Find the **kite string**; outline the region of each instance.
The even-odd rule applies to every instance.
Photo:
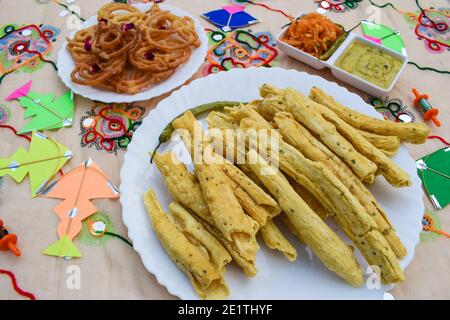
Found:
[[[443,138],[439,136],[435,135],[430,135],[432,136],[428,136],[427,139],[435,139],[439,140],[444,144],[448,146],[450,146],[450,143]]]
[[[431,67],[427,67],[421,66],[415,62],[411,61],[408,61],[408,64],[413,65],[418,69],[422,71],[431,71],[442,74],[450,74],[450,71],[446,70],[441,70]],[[382,4],[377,4],[375,3],[371,0],[369,0],[370,4],[374,6],[379,8],[392,7],[393,9],[401,14],[404,14],[408,12],[399,9],[389,2]],[[420,5],[418,1],[419,0],[415,0],[417,6],[421,12],[422,16],[429,20],[432,24],[431,27],[436,28],[437,28],[438,24],[433,21],[432,19],[427,16],[425,11]]]
[[[107,235],[111,236],[116,237],[121,240],[125,243],[132,247],[133,247],[133,245],[129,240],[122,236],[118,234],[111,232],[106,231],[104,234]]]
[[[30,142],[31,142],[31,138],[28,136],[24,134],[19,134],[17,130],[13,127],[9,125],[0,125],[0,128],[4,128],[8,129],[14,133],[16,135],[25,139]],[[58,172],[62,177],[64,174],[61,168]],[[53,141],[52,139],[51,141]]]
[[[13,127],[8,125],[0,125],[0,128],[4,128],[8,129],[14,133],[14,134],[27,140],[30,142],[31,140],[32,139],[28,136],[24,134],[18,134],[17,130]]]
[[[450,71],[446,70],[441,70],[430,67],[425,67],[421,66],[416,63],[412,61],[408,61],[407,63],[411,65],[413,65],[418,69],[424,71],[431,71],[442,74],[450,74]]]
[[[4,274],[10,277],[14,290],[20,295],[28,298],[31,300],[36,300],[35,296],[32,293],[22,290],[18,285],[15,274],[13,272],[6,270],[0,269],[0,274]]]
[[[265,4],[261,3],[254,2],[249,0],[237,0],[238,1],[236,2],[247,3],[254,5],[263,7],[270,11],[277,12],[281,14],[290,20],[294,20],[294,17],[289,14],[288,14],[282,10],[273,8]]]
[[[425,226],[422,228],[426,231],[430,231],[446,236],[448,238],[450,238],[450,234],[445,232],[445,231],[433,228],[434,227],[429,226]]]
[[[76,208],[77,205],[80,197],[82,187],[87,173],[87,167],[85,164],[83,173],[77,193],[73,204],[73,208]],[[64,234],[66,235],[69,233],[73,219],[75,217],[71,217],[70,213],[69,215],[69,219],[70,218]]]
[[[86,19],[82,18],[78,13],[70,9],[68,5],[62,3],[56,0],[52,0],[54,3],[59,5],[64,8],[72,14],[73,14],[78,17],[82,22],[86,21]]]
[[[26,48],[23,50],[28,53],[36,54],[38,55],[40,60],[44,62],[49,63],[52,65],[56,72],[58,69],[55,63],[52,61],[44,58],[40,52],[35,50],[30,50]],[[20,53],[21,52],[16,50],[16,53]]]

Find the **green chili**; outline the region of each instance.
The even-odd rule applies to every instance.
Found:
[[[186,111],[190,111],[196,117],[204,113],[223,109],[226,106],[235,106],[240,104],[244,102],[228,101],[216,101],[218,102],[213,102],[200,105],[187,110]],[[150,158],[150,163],[152,163],[154,156],[161,145],[169,141],[174,131],[173,122],[176,119],[182,116],[186,112],[184,112],[173,119],[163,130],[160,135],[158,144],[152,153],[151,160]]]
[[[337,50],[347,37],[351,30],[349,31],[345,31],[344,27],[338,24],[337,25],[342,29],[343,33],[343,34],[339,36],[336,40],[327,51],[322,54],[319,58],[319,59],[324,61],[328,60],[333,53]]]

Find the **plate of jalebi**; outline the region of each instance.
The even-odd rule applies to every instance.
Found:
[[[72,33],[59,51],[57,64],[58,74],[67,87],[75,93],[90,99],[108,103],[141,101],[162,95],[182,85],[196,73],[204,62],[208,47],[207,36],[200,22],[179,8],[164,5],[109,3],[100,8],[97,15],[86,20],[78,31]]]

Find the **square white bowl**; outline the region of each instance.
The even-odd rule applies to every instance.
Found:
[[[284,28],[278,35],[276,39],[277,46],[285,53],[289,56],[310,66],[314,68],[319,70],[324,68],[327,66],[326,62],[315,57],[289,44],[281,40],[284,36],[288,29],[289,28]]]
[[[326,63],[330,68],[333,74],[336,78],[372,95],[377,96],[383,96],[389,93],[395,85],[404,69],[408,61],[407,57],[393,50],[371,41],[360,35],[354,34],[350,34],[341,45],[326,62]],[[335,65],[340,56],[345,53],[347,49],[353,42],[359,42],[376,48],[400,60],[402,64],[397,74],[387,89],[378,86],[370,82],[348,72]]]

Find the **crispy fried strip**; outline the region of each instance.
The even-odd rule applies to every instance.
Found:
[[[255,150],[250,150],[247,157],[252,160],[248,163],[253,171],[277,200],[282,208],[297,231],[305,242],[324,264],[328,269],[334,272],[353,286],[360,286],[363,282],[363,278],[362,273],[350,247],[347,246],[307,205],[289,184],[279,171],[275,172],[271,175],[262,173],[272,169],[269,164],[262,159]]]
[[[195,176],[187,170],[186,166],[176,158],[174,153],[169,152],[163,154],[157,153],[154,158],[154,162],[159,170],[172,197],[174,199],[181,204],[195,213],[200,217],[209,223],[213,223],[212,216],[206,203],[201,189]]]
[[[320,113],[303,102],[300,93],[293,89],[289,88],[284,90],[283,97],[287,107],[288,111],[292,113],[297,121],[305,126],[329,148],[343,160],[362,181],[372,183],[374,179],[374,174],[377,168],[376,164],[357,151],[353,145],[339,133],[335,126],[324,118]]]
[[[379,149],[375,147],[369,142],[354,128],[343,120],[335,113],[327,107],[312,100],[304,96],[298,92],[292,89],[286,89],[294,95],[297,102],[304,108],[310,108],[321,114],[324,118],[333,124],[341,135],[351,143],[357,151],[375,163],[378,167],[379,172],[383,175],[390,184],[396,187],[401,187],[410,186],[411,183],[409,175]]]
[[[310,98],[315,101],[326,106],[332,110],[345,121],[354,127],[366,131],[382,135],[398,136],[402,142],[403,141],[419,144],[424,143],[431,130],[424,123],[396,123],[384,120],[377,119],[363,114],[344,106],[336,101],[333,97],[327,95],[324,91],[316,87],[312,87],[310,94]]]
[[[200,221],[203,225],[210,233],[216,237],[228,251],[232,257],[234,262],[243,270],[246,275],[250,277],[254,277],[257,273],[255,262],[247,259],[242,256],[240,252],[231,241],[227,240],[223,235],[217,228],[210,224],[204,221]]]
[[[213,112],[210,112],[206,119],[209,128],[229,129],[233,129],[237,127],[236,124],[231,116],[222,112],[215,111],[211,111]]]
[[[270,249],[277,250],[283,253],[289,261],[294,261],[297,257],[297,253],[295,249],[284,236],[277,226],[271,219],[280,213],[280,209],[277,203],[276,206],[276,210],[268,220],[264,223],[258,219],[256,215],[250,213],[251,208],[246,208],[245,204],[240,201],[245,211],[250,215],[261,225],[260,232],[265,243]],[[207,120],[209,128],[230,129],[236,129],[237,125],[230,115],[220,112],[213,112],[208,115]],[[255,184],[261,188],[265,188],[246,162],[238,165],[242,172],[238,172],[238,176],[244,175],[245,179],[244,178],[240,186]],[[215,136],[215,141],[221,148],[226,145],[224,141],[231,142],[223,138],[224,134]],[[233,147],[235,148],[234,152],[236,157],[238,152],[234,137],[233,138]],[[269,196],[271,202],[266,202],[272,207],[274,206],[270,203],[274,200]],[[245,152],[243,152],[240,157],[245,160]],[[241,195],[235,191],[239,200]],[[264,195],[268,196],[265,192],[261,189]],[[257,194],[253,197],[256,198]]]
[[[273,220],[269,220],[260,230],[261,235],[265,243],[270,249],[277,250],[283,253],[288,260],[292,262],[297,259],[297,252],[296,250],[279,229]]]
[[[312,194],[304,187],[291,178],[292,179],[288,179],[290,184],[297,193],[314,212],[323,220],[325,220],[331,213],[315,198],[313,194]]]
[[[214,223],[200,187],[200,185],[193,174],[187,171],[186,166],[177,160],[175,154],[168,153],[155,155],[154,161],[160,171],[173,198],[204,220],[200,221],[205,227],[211,233],[225,246],[235,261],[243,270],[248,276],[252,276],[256,275],[255,261],[249,261],[242,257],[238,249],[234,246],[233,242],[226,240],[219,229],[213,227]]]
[[[208,232],[201,223],[194,218],[186,209],[176,202],[171,202],[169,206],[170,213],[176,226],[183,232],[188,239],[192,239],[191,242],[194,242],[193,239],[199,242],[207,251],[206,256],[210,258],[210,262],[214,265],[219,274],[224,275],[225,271],[225,267],[232,259],[228,252],[217,239]]]
[[[279,112],[275,114],[274,120],[280,132],[284,139],[311,160],[320,162],[333,172],[359,201],[370,215],[374,218],[380,230],[387,240],[397,257],[402,258],[406,255],[406,250],[400,240],[396,235],[386,215],[370,192],[344,163],[340,159],[318,140],[305,128],[300,124],[291,118],[292,116],[284,112]]]
[[[287,174],[297,182],[306,188],[331,212],[338,223],[347,235],[355,244],[360,250],[368,262],[372,265],[377,265],[381,266],[381,276],[383,281],[387,283],[399,282],[404,280],[403,272],[398,262],[394,253],[386,240],[381,233],[376,223],[373,219],[365,210],[359,202],[338,178],[321,163],[312,161],[307,159],[296,149],[290,145],[282,141],[279,146],[280,168]],[[243,129],[250,128],[256,123],[250,119],[243,119],[240,124]],[[283,207],[280,202],[281,207],[285,211]]]
[[[257,222],[260,226],[264,226],[267,222],[267,221],[271,219],[270,214],[266,209],[266,208],[258,204],[250,197],[248,193],[244,190],[233,180],[227,176],[227,181],[233,189],[236,197],[245,212]]]
[[[144,203],[153,228],[162,245],[170,257],[177,265],[189,278],[197,294],[203,299],[222,299],[229,295],[229,291],[222,276],[200,250],[193,244],[189,240],[168,217],[163,211],[159,203],[153,190],[149,189],[143,196]]]
[[[400,139],[396,136],[385,136],[376,134],[358,129],[356,129],[361,136],[362,136],[374,146],[378,148],[388,156],[392,156],[396,154],[399,148],[400,144]]]
[[[230,178],[252,199],[255,204],[266,210],[267,214],[266,220],[271,219],[275,216],[279,214],[281,210],[277,202],[238,168],[232,164],[226,164],[222,166],[223,170],[227,175]],[[266,223],[260,223],[260,226],[262,226]]]
[[[176,119],[173,123],[174,129],[185,129],[190,133],[191,141],[186,141],[186,136],[182,137],[191,154],[198,180],[215,225],[223,234],[228,241],[232,241],[243,257],[251,261],[255,261],[256,257],[256,253],[259,247],[256,241],[255,235],[260,226],[253,219],[246,215],[238,201],[231,186],[227,181],[226,175],[222,170],[220,164],[213,163],[209,164],[205,162],[206,158],[203,158],[199,163],[196,157],[196,152],[200,152],[205,157],[207,145],[202,129],[191,112],[186,112],[184,115]]]

